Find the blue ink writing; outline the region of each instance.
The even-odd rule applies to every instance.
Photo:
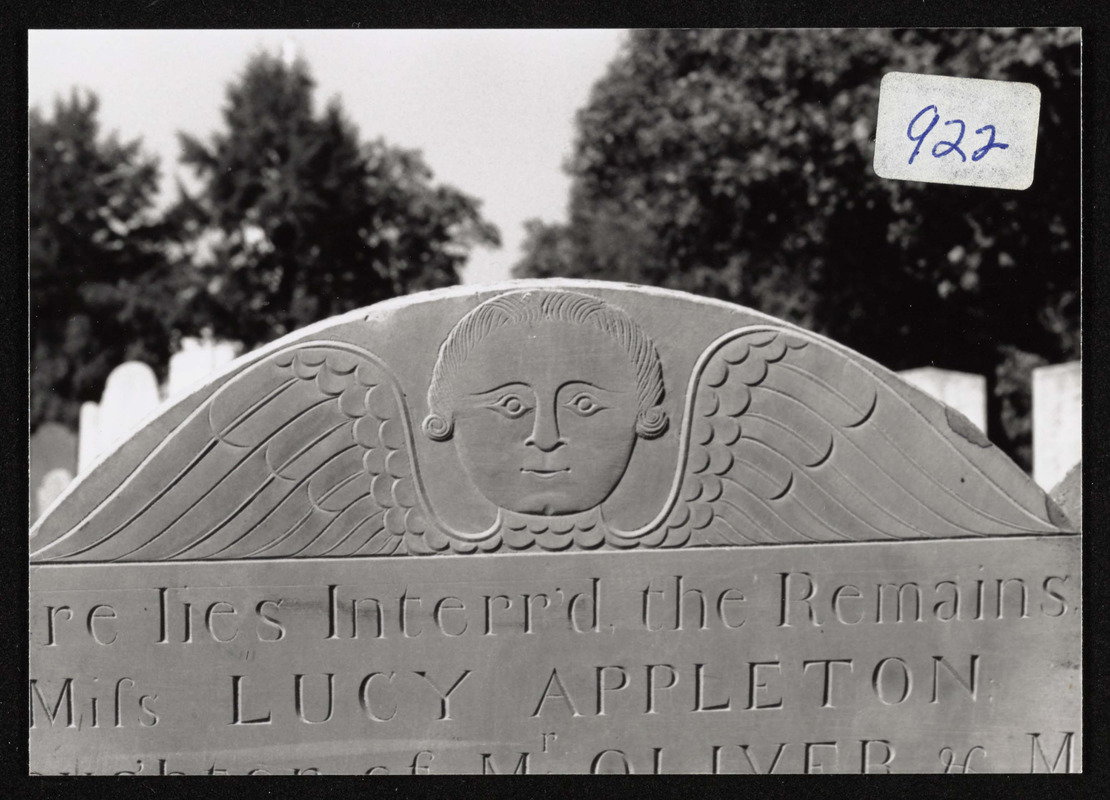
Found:
[[[917,143],[909,159],[909,164],[913,163],[914,159],[918,154],[923,140],[931,131],[939,119],[939,114],[935,105],[929,105],[920,111],[913,119],[907,129],[907,135],[910,140]],[[925,130],[918,136],[914,136],[913,131],[915,125],[922,116],[931,110],[934,114],[933,118],[928,124]]]
[[[954,151],[960,156],[962,162],[966,162],[966,157],[962,150],[958,146],[964,135],[966,127],[963,121],[958,119],[945,122],[945,126],[957,123],[960,127],[960,132],[955,142],[941,141],[934,145],[932,151],[932,155],[936,158],[941,158],[949,154]],[[948,148],[942,152],[938,152],[943,145]]]
[[[1007,149],[1009,144],[995,142],[996,129],[994,125],[985,125],[974,132],[980,135],[984,130],[989,130],[989,140],[987,144],[972,153],[972,160],[976,162],[983,158],[992,148],[1001,149]]]
[[[939,110],[936,105],[928,105],[916,114],[907,128],[906,135],[915,145],[907,163],[913,164],[920,151],[925,139],[933,130],[940,118]],[[935,143],[930,151],[933,158],[943,158],[954,152],[959,155],[962,162],[966,162],[967,158],[960,146],[966,131],[965,121],[958,119],[945,121],[944,126],[959,125],[959,133],[954,142],[942,140]],[[974,133],[981,135],[986,131],[989,138],[986,144],[973,151],[971,158],[973,162],[978,162],[994,149],[1003,150],[1010,148],[1009,144],[995,141],[997,133],[994,125],[988,124],[977,129]],[[920,133],[915,134],[915,126],[931,111],[932,118]]]

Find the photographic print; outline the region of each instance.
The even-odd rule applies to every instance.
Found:
[[[1083,769],[1080,28],[692,29],[608,30],[33,30],[29,32],[29,768],[33,775],[208,775],[1080,773]]]

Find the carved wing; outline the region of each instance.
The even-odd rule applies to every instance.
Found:
[[[167,437],[113,493],[70,531],[37,549],[31,539],[32,561],[144,561],[385,555],[446,549],[448,543],[441,535],[423,536],[429,527],[415,463],[411,427],[398,384],[381,361],[363,349],[341,342],[314,342],[289,347],[263,358],[216,391]]]
[[[752,544],[960,537],[1010,533],[1058,532],[1051,506],[1033,499],[1015,500],[1015,490],[1030,489],[1026,478],[1008,459],[983,451],[992,445],[970,422],[950,408],[937,425],[867,368],[814,336],[758,325],[722,337],[702,357],[692,378],[682,433],[686,463],[681,463],[665,524],[645,534],[641,544]]]

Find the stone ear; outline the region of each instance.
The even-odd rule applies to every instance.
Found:
[[[453,420],[432,411],[424,420],[422,424],[422,430],[429,439],[439,442],[449,440],[453,434]]]
[[[656,438],[664,433],[668,427],[669,421],[667,413],[660,406],[655,406],[648,409],[641,410],[638,415],[636,425],[636,432],[641,438],[650,439]]]

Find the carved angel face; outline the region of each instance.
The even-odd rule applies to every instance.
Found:
[[[545,321],[532,324],[517,323],[491,332],[473,349],[455,383],[455,439],[461,460],[473,483],[485,497],[502,508],[526,514],[560,515],[580,512],[597,506],[609,496],[626,470],[635,443],[638,407],[636,373],[626,352],[610,337],[593,327],[556,321]]]

